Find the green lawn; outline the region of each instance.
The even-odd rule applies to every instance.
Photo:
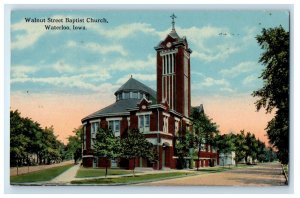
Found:
[[[93,177],[105,176],[105,169],[101,168],[80,168],[77,173],[76,176],[76,178],[80,178]],[[131,174],[132,172],[131,170],[115,169],[108,169],[108,175],[118,175]]]
[[[13,183],[20,183],[35,182],[48,181],[54,178],[62,173],[74,165],[64,165],[66,166],[61,166],[47,169],[39,171],[29,173],[16,176],[11,176],[10,178],[10,182]]]
[[[167,179],[185,176],[190,175],[194,175],[194,173],[178,172],[174,172],[170,173],[161,173],[157,174],[139,175],[134,176],[136,177],[131,176],[127,176],[116,178],[112,178],[94,179],[75,181],[73,181],[70,183],[75,184],[126,184],[137,183],[153,181],[158,180]]]
[[[232,167],[230,168],[227,166],[223,167],[219,167],[209,168],[199,168],[199,170],[197,171],[196,169],[196,172],[201,172],[213,173],[222,172],[227,170],[231,170],[232,168]]]

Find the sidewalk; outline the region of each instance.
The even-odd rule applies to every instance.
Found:
[[[76,164],[78,165],[75,165],[67,170],[50,181],[46,182],[48,184],[64,184],[69,183],[73,180],[75,180],[75,177],[77,172],[80,167],[80,163]]]

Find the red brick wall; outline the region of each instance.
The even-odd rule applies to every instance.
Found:
[[[152,111],[152,114],[150,116],[150,131],[157,131],[157,126],[158,128],[157,123],[158,125],[157,118],[157,111]]]
[[[169,133],[174,135],[175,125],[175,120],[173,116],[170,116],[168,121],[169,121],[168,131]]]
[[[135,113],[131,113],[130,118],[130,129],[133,129],[138,128],[138,116],[135,115]]]
[[[188,116],[192,115],[191,114],[191,82],[190,67],[190,59],[189,57],[188,64]]]
[[[125,132],[127,131],[128,127],[128,122],[127,117],[122,117],[122,120],[120,122],[120,136],[122,137]]]
[[[156,57],[157,67],[156,71],[157,73],[157,103],[159,104],[162,100],[162,59],[160,55],[160,52],[157,52],[157,59]]]
[[[87,123],[86,128],[86,147],[88,151],[91,147],[91,124],[89,123]]]
[[[176,76],[176,106],[176,111],[182,114],[184,114],[184,66],[183,68],[184,62],[184,58],[183,60],[184,54],[184,50],[181,46],[179,49],[178,47],[178,52],[176,56],[176,70],[175,68]]]
[[[103,129],[108,128],[108,123],[105,118],[101,118],[100,124],[100,128],[105,128]]]

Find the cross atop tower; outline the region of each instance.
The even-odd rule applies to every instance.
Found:
[[[172,19],[172,30],[175,30],[175,20],[173,19],[177,18],[174,13],[170,16]]]

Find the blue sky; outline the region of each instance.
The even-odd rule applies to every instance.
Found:
[[[33,118],[44,126],[53,125],[61,140],[65,141],[68,136],[72,134],[72,130],[81,124],[80,119],[114,102],[114,92],[133,75],[133,77],[156,90],[156,52],[154,48],[171,30],[171,20],[170,15],[174,12],[177,17],[175,28],[180,37],[186,36],[190,47],[194,51],[191,55],[191,71],[192,105],[204,104],[205,111],[220,127],[221,133],[236,132],[242,129],[249,130],[267,142],[264,128],[273,115],[267,115],[262,111],[257,113],[254,104],[256,99],[251,96],[252,92],[262,86],[262,81],[258,79],[264,66],[258,63],[259,57],[262,52],[256,41],[255,36],[259,34],[263,28],[269,28],[281,25],[289,31],[289,11],[261,10],[254,11],[220,10],[200,10],[190,11],[169,10],[147,11],[102,11],[93,10],[85,11],[81,10],[67,11],[40,11],[18,10],[11,13],[11,109],[19,109],[23,115]],[[87,30],[83,31],[46,31],[43,23],[26,23],[24,17],[50,18],[106,18],[108,23],[94,23],[76,24],[86,26]]]
[[[79,94],[87,94],[108,89],[112,92],[128,79],[131,74],[135,77],[156,90],[156,82],[155,51],[153,47],[171,31],[171,21],[170,16],[173,11],[59,11],[14,11],[12,15],[12,27],[11,36],[12,40],[11,77],[11,92],[18,91],[44,92],[56,94],[64,93]],[[287,11],[225,11],[199,10],[197,11],[174,11],[177,16],[176,23],[176,30],[179,35],[187,37],[190,47],[193,51],[191,58],[192,86],[192,96],[207,95],[236,95],[250,93],[261,86],[262,82],[256,78],[261,74],[262,67],[257,63],[261,51],[254,37],[259,33],[263,27],[267,28],[282,25],[287,31],[289,27],[289,15]],[[99,18],[106,18],[109,23],[105,24],[77,24],[87,26],[87,31],[46,31],[43,24],[25,23],[24,17],[55,18],[67,17],[76,18],[90,17]]]

